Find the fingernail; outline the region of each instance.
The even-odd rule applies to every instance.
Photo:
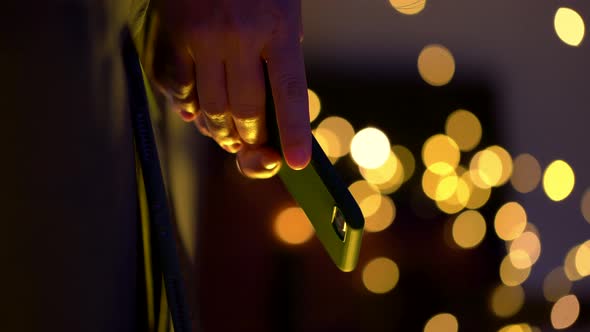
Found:
[[[293,146],[288,148],[287,149],[286,154],[288,157],[288,162],[290,167],[297,170],[303,169],[307,165],[309,161],[310,157],[309,153],[306,152],[305,149],[298,146]]]
[[[193,121],[195,118],[195,114],[187,111],[185,110],[181,110],[180,113],[181,116],[184,121]]]

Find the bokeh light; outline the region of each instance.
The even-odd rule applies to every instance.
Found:
[[[565,257],[564,262],[564,271],[568,279],[572,281],[576,281],[582,279],[582,275],[578,272],[576,264],[576,258],[578,250],[580,247],[580,245],[576,245],[568,251]]]
[[[520,286],[513,286],[499,285],[493,292],[491,298],[491,311],[497,316],[503,318],[507,318],[512,316],[519,312],[524,304],[525,296],[524,289]]]
[[[527,216],[523,207],[518,202],[508,202],[499,209],[496,214],[494,224],[497,236],[506,241],[513,240],[519,237],[523,232],[527,224]]]
[[[501,185],[502,181],[506,181],[510,175],[512,167],[509,155],[505,166],[501,156],[496,152],[498,149],[487,148],[476,153],[472,158],[470,164],[470,173],[472,181],[475,185],[481,188],[488,188]]]
[[[566,44],[572,46],[579,46],[583,39],[585,34],[585,25],[581,16],[574,10],[570,8],[562,7],[557,10],[557,11],[554,17],[554,28],[559,38]]]
[[[452,53],[445,47],[441,45],[434,44],[430,45],[427,45],[421,52],[418,58],[418,68],[420,75],[424,81],[433,86],[441,86],[450,82],[454,75],[455,69],[455,62]]]
[[[325,153],[333,164],[338,160],[338,157],[332,157],[336,155],[339,155],[342,148],[340,145],[340,141],[336,133],[328,129],[322,128],[318,128],[313,130],[313,134],[317,141],[320,146]]]
[[[478,245],[484,238],[486,231],[486,225],[484,217],[477,211],[471,210],[462,212],[460,215],[459,214],[453,223],[452,231],[453,239],[458,246],[462,248],[472,248]]]
[[[563,267],[560,266],[552,270],[545,278],[543,282],[543,294],[546,300],[552,302],[556,302],[560,298],[568,294],[571,290],[572,286],[572,282],[566,275]]]
[[[506,183],[510,178],[513,172],[513,161],[511,156],[505,149],[498,145],[494,145],[487,148],[487,150],[491,151],[500,159],[502,167],[501,170],[501,174],[499,180],[493,185],[497,187]]]
[[[307,93],[308,91],[309,110],[310,122],[312,122],[319,116],[321,109],[321,103],[319,98],[315,92],[308,88]]]
[[[558,300],[553,306],[551,312],[551,322],[552,326],[556,329],[565,329],[571,326],[575,323],[579,316],[580,312],[580,303],[575,295],[566,295]]]
[[[414,173],[415,169],[415,159],[411,151],[407,148],[400,145],[396,145],[391,148],[393,152],[401,164],[403,168],[403,181],[406,182],[411,178]]]
[[[397,264],[390,259],[384,257],[380,257],[374,259],[367,263],[363,270],[362,275],[363,282],[365,286],[369,291],[377,294],[381,294],[389,292],[397,285],[399,278],[399,270]]]
[[[404,166],[400,167],[400,163],[398,159],[394,153],[390,152],[388,159],[379,167],[371,169],[364,168],[359,165],[359,171],[365,180],[375,185],[382,185],[390,181],[395,177],[397,178],[397,182],[401,183],[403,180],[403,167]]]
[[[280,212],[275,219],[274,226],[275,233],[283,242],[294,245],[305,243],[307,241],[313,236],[314,232],[312,225],[302,209],[298,207],[288,207]]]
[[[448,116],[445,126],[445,133],[455,141],[459,147],[461,151],[470,151],[478,145],[481,139],[482,133],[482,128],[479,119],[472,113],[466,110],[461,109],[455,111]]]
[[[519,268],[527,268],[536,263],[540,256],[541,252],[541,243],[539,238],[537,234],[533,232],[529,231],[524,231],[519,237],[512,241],[509,247],[509,252],[514,254],[510,257],[513,259],[512,264]],[[527,257],[520,257],[524,255]]]
[[[422,149],[422,158],[425,165],[431,172],[440,175],[444,175],[452,172],[458,166],[460,158],[460,153],[458,145],[453,139],[446,135],[438,134],[427,139]]]
[[[529,325],[525,323],[521,323],[523,324],[513,324],[502,327],[498,332],[534,332],[534,329]]]
[[[461,177],[461,178],[468,189],[468,191],[463,191],[464,195],[459,195],[459,200],[464,203],[466,208],[473,209],[477,209],[485,205],[488,201],[491,195],[491,188],[482,188],[475,185],[473,183],[470,172],[465,172]],[[458,194],[462,194],[459,191]]]
[[[580,206],[582,214],[585,220],[589,223],[590,223],[590,189],[587,189],[584,193],[582,197]]]
[[[377,232],[381,231],[385,229],[391,225],[395,219],[396,213],[396,207],[393,201],[390,197],[386,196],[382,196],[379,201],[374,212],[369,216],[365,216],[365,225],[364,230],[368,232]],[[365,199],[364,204],[368,203],[369,199]],[[372,198],[373,196],[368,197]]]
[[[523,264],[529,267],[521,268],[517,267],[512,262],[516,260],[512,257],[514,254],[514,252],[508,254],[501,262],[499,271],[501,282],[507,286],[516,286],[521,284],[526,281],[529,276],[531,272],[531,264]],[[522,256],[518,259],[528,259],[528,256]]]
[[[582,277],[590,276],[590,240],[585,242],[579,246],[575,254],[575,265],[577,273]]]
[[[575,185],[575,176],[573,171],[569,164],[562,160],[556,160],[547,167],[543,176],[543,187],[545,192],[550,199],[554,201],[560,201],[568,197]]]
[[[424,9],[426,4],[426,0],[389,0],[392,7],[399,12],[406,15],[414,15],[420,13]]]
[[[429,319],[424,328],[423,332],[457,332],[459,328],[458,320],[455,316],[449,313],[441,313],[436,315]]]
[[[350,145],[355,133],[352,125],[344,118],[335,116],[331,116],[321,121],[316,130],[316,131],[328,131],[333,133],[336,138],[337,142],[332,145],[325,153],[330,157],[337,158],[344,156],[350,152]]]
[[[389,140],[385,134],[381,130],[372,127],[368,127],[358,132],[353,138],[351,144],[351,154],[354,161],[360,166],[364,168],[372,169],[380,167],[386,162],[390,155],[391,149]]]
[[[361,209],[363,216],[367,217],[375,213],[381,203],[382,196],[377,188],[368,182],[364,180],[360,180],[351,184],[348,188],[349,191]]]
[[[529,154],[521,154],[514,158],[513,167],[513,173],[510,179],[511,183],[515,190],[521,193],[528,193],[536,189],[541,179],[542,172],[541,167],[536,158]]]

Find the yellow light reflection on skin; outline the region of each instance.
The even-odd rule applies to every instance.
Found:
[[[478,145],[481,139],[482,133],[482,128],[479,120],[474,114],[466,110],[460,109],[449,115],[446,121],[445,129],[445,133],[455,141],[459,147],[461,151],[470,151]]]
[[[422,158],[425,165],[430,171],[436,174],[443,175],[451,173],[458,166],[460,158],[460,152],[457,143],[450,137],[442,134],[438,134],[428,138],[422,149]]]
[[[441,45],[433,44],[431,45],[427,45],[421,52],[418,58],[418,63],[417,63],[419,72],[424,81],[433,86],[442,86],[450,82],[454,75],[455,69],[455,62],[452,54],[447,48]]]
[[[590,223],[590,189],[587,189],[583,195],[581,201],[580,205],[582,214],[585,220],[589,223]]]
[[[387,196],[383,196],[377,209],[373,214],[365,219],[365,226],[364,230],[368,232],[377,232],[382,231],[391,225],[395,219],[396,213],[396,208],[394,203],[392,199]]]
[[[507,286],[517,286],[523,283],[529,277],[531,270],[530,264],[528,267],[522,269],[515,266],[512,262],[514,261],[510,254],[505,257],[501,263],[499,271],[501,282]]]
[[[390,4],[394,8],[399,12],[406,15],[414,15],[420,13],[424,9],[426,4],[426,0],[389,0]]]
[[[537,261],[540,256],[541,250],[541,243],[539,239],[538,235],[533,232],[529,231],[524,231],[519,237],[512,241],[509,248],[509,252],[515,253],[512,257],[519,260],[518,261],[514,260],[512,263],[519,268],[526,268],[531,266]],[[526,258],[524,259],[518,257],[522,254],[526,254]],[[515,254],[520,252],[521,254]]]
[[[510,317],[514,315],[520,311],[524,303],[525,296],[523,288],[520,286],[509,287],[511,286],[499,285],[493,292],[491,298],[491,309],[493,313],[497,316],[502,318],[506,318]]]
[[[353,159],[359,166],[370,169],[378,168],[386,162],[390,155],[391,149],[389,141],[386,135],[380,130],[372,127],[368,127],[358,132],[353,138],[351,144],[351,154]]]
[[[550,272],[545,278],[543,284],[543,293],[546,300],[552,302],[556,301],[560,298],[566,295],[571,291],[572,285],[572,281],[568,279],[566,275],[563,267],[557,267]]]
[[[580,305],[578,300],[575,295],[566,295],[558,300],[553,306],[551,312],[551,320],[552,326],[556,329],[565,329],[569,327],[575,323],[579,316],[580,312]]]
[[[401,181],[402,176],[400,176],[395,172],[402,172],[404,171],[398,167],[400,163],[396,156],[392,151],[389,156],[389,157],[383,165],[377,168],[371,169],[367,169],[359,166],[359,170],[362,176],[370,183],[375,185],[379,185],[384,184],[391,180],[397,174]]]
[[[576,256],[577,252],[581,245],[577,245],[570,249],[566,255],[564,262],[564,270],[566,275],[568,279],[572,281],[576,281],[582,279],[582,277],[579,273],[576,266]]]
[[[590,275],[590,240],[580,245],[575,255],[575,264],[576,270],[580,276],[585,277]]]
[[[415,169],[415,159],[411,151],[407,148],[400,145],[396,145],[392,147],[392,152],[396,155],[399,161],[403,167],[404,174],[403,179],[404,182],[410,179],[414,173]]]
[[[423,332],[457,332],[459,328],[458,322],[457,318],[453,315],[449,313],[442,313],[436,315],[429,319],[424,328]]]
[[[559,201],[563,200],[569,196],[573,189],[575,184],[575,176],[571,167],[564,160],[556,160],[549,165],[545,171],[543,178],[543,187],[545,192],[550,199],[554,201]]]
[[[452,231],[453,239],[458,246],[465,249],[472,248],[480,244],[484,237],[486,232],[486,225],[484,217],[477,211],[469,210],[461,213],[455,220],[453,224]]]
[[[397,285],[399,278],[399,270],[397,264],[388,258],[382,257],[371,260],[364,268],[362,274],[363,283],[369,291],[377,294],[381,294],[389,292]]]
[[[497,145],[493,145],[486,149],[496,154],[496,156],[500,159],[502,167],[501,168],[501,174],[499,180],[493,185],[497,187],[502,185],[506,183],[510,178],[512,174],[513,170],[513,162],[512,158],[508,152],[503,148]]]
[[[325,152],[330,157],[342,157],[350,152],[350,145],[355,133],[354,129],[350,123],[346,119],[339,117],[335,116],[331,116],[323,120],[318,126],[316,130],[327,130],[335,134],[338,143],[333,145],[335,146],[328,151],[331,153]]]
[[[513,173],[510,179],[511,183],[515,190],[521,193],[528,193],[534,190],[538,185],[541,179],[542,170],[540,165],[536,158],[529,154],[521,154],[514,158],[513,167]]]
[[[496,214],[494,224],[497,235],[502,239],[506,241],[513,240],[519,237],[523,232],[527,223],[527,216],[523,207],[518,202],[508,202],[501,207]]]
[[[309,110],[310,122],[312,122],[319,116],[321,109],[321,103],[319,98],[315,92],[310,89],[307,90],[308,94]]]
[[[557,11],[554,18],[554,28],[559,38],[566,44],[572,46],[579,46],[583,39],[585,34],[585,25],[582,18],[575,10],[561,6]]]
[[[275,219],[274,226],[275,233],[283,242],[294,245],[305,243],[307,241],[313,236],[314,232],[309,220],[301,208],[297,207],[289,207],[280,212]]]

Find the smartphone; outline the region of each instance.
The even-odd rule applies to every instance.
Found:
[[[334,167],[315,138],[312,136],[312,154],[311,161],[306,168],[296,171],[292,169],[284,162],[278,175],[288,191],[303,210],[314,227],[316,236],[319,240],[334,263],[341,270],[347,272],[354,270],[357,264],[364,227],[364,218],[358,205],[337,173]],[[266,106],[267,128],[271,144],[281,152],[274,105],[266,63],[264,67],[266,82]]]

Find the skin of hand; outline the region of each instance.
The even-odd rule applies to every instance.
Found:
[[[185,121],[194,123],[201,133],[212,138],[225,150],[236,155],[237,166],[243,174],[252,178],[267,178],[276,174],[281,166],[281,155],[265,144],[267,140],[265,117],[265,81],[262,61],[266,61],[271,88],[275,103],[276,115],[283,154],[289,167],[302,170],[309,162],[311,157],[311,131],[309,118],[307,88],[302,50],[301,0],[156,0],[155,7],[158,17],[151,33],[152,37],[147,48],[148,57],[147,66],[148,75],[152,81],[167,98],[169,106]]]

